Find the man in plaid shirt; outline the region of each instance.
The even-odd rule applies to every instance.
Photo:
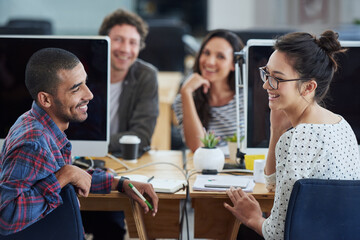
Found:
[[[60,194],[61,188],[68,184],[72,184],[81,196],[88,196],[89,192],[98,193],[108,193],[112,190],[118,190],[123,192],[140,203],[146,213],[150,210],[147,206],[128,186],[129,179],[115,179],[112,175],[100,170],[87,172],[71,164],[71,145],[64,132],[68,127],[70,121],[81,122],[87,119],[87,105],[93,96],[86,84],[87,76],[83,66],[77,57],[71,53],[57,48],[47,48],[38,51],[30,59],[26,67],[25,80],[26,85],[34,101],[30,110],[19,117],[10,130],[3,146],[0,157],[0,235],[7,235],[20,231],[41,219],[63,203]],[[153,216],[157,213],[158,198],[151,185],[146,183],[132,182],[141,193],[148,193],[154,206]]]

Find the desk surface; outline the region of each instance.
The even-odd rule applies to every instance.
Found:
[[[186,190],[180,190],[174,194],[158,193],[159,201],[159,207],[157,215],[153,217],[149,214],[144,214],[142,209],[136,210],[127,196],[118,192],[114,191],[109,194],[90,194],[88,198],[79,197],[81,210],[98,211],[124,211],[129,234],[131,238],[137,238],[140,234],[137,220],[139,216],[135,216],[140,214],[145,226],[145,231],[149,239],[156,238],[178,238],[179,234],[180,204],[180,200],[186,198]],[[158,163],[163,162],[168,163],[172,163],[181,168],[183,168],[182,152],[178,151],[149,151],[140,158],[137,163],[132,163],[124,161],[129,167],[133,168],[152,163]],[[162,178],[185,179],[184,175],[174,166],[167,164],[157,164],[145,168],[139,169],[133,172],[121,174],[119,175],[134,174],[138,174],[145,175],[149,177],[153,176],[157,178]],[[110,158],[102,158],[106,163],[106,167],[119,171],[126,170],[121,164]]]
[[[194,238],[234,239],[239,228],[240,224],[230,212],[223,207],[224,202],[231,203],[225,192],[209,192],[193,191],[192,187],[196,177],[194,174],[189,180],[190,188],[190,195],[194,212]],[[140,208],[140,214],[143,219],[147,235],[150,239],[155,238],[178,238],[180,226],[180,200],[186,198],[186,191],[182,190],[174,194],[158,193],[159,199],[159,211],[154,219],[150,214],[144,215]],[[125,212],[125,216],[130,236],[132,238],[138,237],[138,227],[134,209],[128,197],[123,194],[116,192],[112,192],[109,194],[92,194],[87,198],[80,197],[81,210],[106,211],[117,211],[122,210]],[[136,163],[125,162],[129,167],[134,168],[144,165],[156,162],[172,163],[182,168],[184,165],[181,151],[152,151],[144,154]],[[128,173],[121,174],[121,175],[136,174],[141,174],[150,177],[184,179],[183,174],[177,168],[167,164],[157,164]],[[269,212],[273,204],[274,194],[266,190],[264,184],[256,184],[253,194],[260,204],[264,212]],[[118,171],[126,170],[121,164],[110,158],[103,158],[106,162],[106,166]],[[187,154],[187,170],[193,169],[192,160],[192,153]]]
[[[143,155],[139,160],[135,163],[124,161],[123,162],[132,169],[133,169],[150,164],[156,164],[149,166],[133,171],[129,172],[119,173],[119,175],[126,175],[137,174],[144,175],[150,178],[150,177],[154,176],[155,178],[166,179],[185,179],[184,175],[180,169],[183,169],[183,159],[181,151],[161,151],[151,150]],[[159,198],[174,198],[185,199],[186,195],[186,190],[180,190],[174,194],[158,193]],[[111,158],[106,159],[106,166],[115,170],[116,171],[124,171],[127,169]],[[176,167],[172,165],[178,166]]]
[[[192,187],[195,181],[197,173],[196,175],[191,176],[189,180],[190,190],[189,194],[192,201],[192,206],[194,210],[194,238],[201,238],[224,239],[236,239],[237,234],[241,223],[223,206],[224,202],[233,205],[225,192],[214,192],[194,191]],[[259,202],[263,212],[270,212],[273,204],[274,197],[274,193],[269,191],[265,188],[265,184],[257,183],[256,184],[252,193],[251,193],[257,200]],[[187,170],[194,169],[192,157],[192,153],[187,153]]]

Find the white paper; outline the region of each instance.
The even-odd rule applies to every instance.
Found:
[[[208,191],[223,192],[230,188],[230,186],[234,186],[238,185],[237,182],[248,181],[246,188],[243,188],[243,191],[248,192],[252,192],[255,185],[254,181],[252,176],[226,175],[197,175],[195,182],[193,186],[193,190],[198,191]],[[213,184],[215,183],[219,185],[228,185],[229,187],[205,187],[205,185]]]
[[[187,186],[187,182],[185,180],[175,179],[163,179],[155,177],[150,182],[153,186],[155,192],[166,193],[174,193],[180,189],[186,186]],[[132,181],[144,182],[145,183],[148,181],[149,177],[142,175],[137,174],[133,174],[131,175],[126,175],[123,177],[127,177]]]

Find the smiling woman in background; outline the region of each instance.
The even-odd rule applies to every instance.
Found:
[[[338,35],[332,31],[325,31],[319,39],[308,33],[290,33],[279,38],[275,44],[275,49],[266,66],[259,69],[264,88],[268,93],[269,104],[270,110],[271,132],[269,148],[265,169],[267,189],[275,191],[274,205],[268,219],[263,218],[259,204],[252,196],[245,193],[240,189],[231,189],[227,192],[234,206],[224,203],[225,207],[233,213],[240,221],[256,231],[266,239],[283,239],[285,220],[289,198],[294,184],[296,180],[306,178],[329,179],[360,179],[360,163],[358,145],[354,132],[344,118],[331,112],[320,105],[328,91],[334,74],[338,66],[335,60],[335,54],[344,52],[338,40]]]
[[[174,104],[174,108],[182,135],[185,140],[186,144],[193,152],[198,148],[202,146],[200,139],[204,136],[204,129],[214,131],[216,135],[221,137],[232,136],[236,131],[236,115],[235,82],[235,67],[233,53],[239,51],[243,48],[243,44],[240,38],[235,34],[226,30],[214,30],[207,35],[203,41],[199,52],[196,58],[193,70],[194,73],[190,75],[181,88],[180,93],[176,98]],[[243,92],[240,88],[240,116],[241,134],[244,135],[244,121]]]

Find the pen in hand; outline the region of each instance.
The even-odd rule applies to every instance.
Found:
[[[150,210],[154,210],[153,209],[152,205],[147,201],[149,200],[146,200],[144,196],[135,188],[136,187],[132,185],[134,184],[129,183],[130,188],[135,192],[137,196],[147,204],[150,209]]]
[[[148,183],[154,179],[154,176],[150,177],[147,181]]]

